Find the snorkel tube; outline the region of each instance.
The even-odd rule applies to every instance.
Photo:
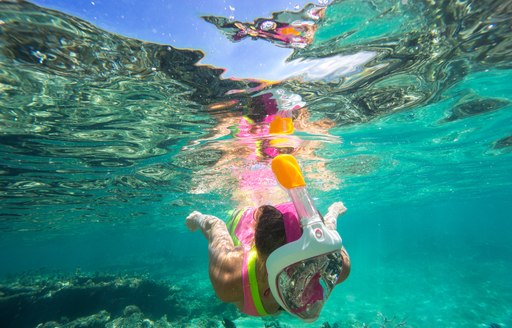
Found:
[[[272,169],[278,181],[287,191],[295,207],[301,223],[302,227],[318,222],[322,222],[324,221],[314,205],[313,201],[307,190],[305,181],[300,168],[295,158],[291,155],[280,155],[272,160]]]
[[[281,246],[270,254],[266,262],[269,284],[272,294],[281,307],[294,316],[306,322],[312,322],[317,319],[324,304],[336,284],[342,269],[342,260],[340,252],[342,245],[342,240],[337,231],[328,229],[325,225],[322,217],[315,207],[312,199],[307,190],[303,175],[295,158],[291,155],[279,155],[272,160],[272,169],[278,181],[288,192],[295,206],[303,232],[299,239]]]

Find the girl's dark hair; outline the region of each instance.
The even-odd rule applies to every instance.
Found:
[[[257,209],[254,214],[257,221],[255,231],[255,245],[259,254],[266,257],[276,249],[286,243],[286,238],[284,222],[282,213],[273,206],[265,205]]]

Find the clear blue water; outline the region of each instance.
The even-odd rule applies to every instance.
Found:
[[[282,327],[321,326],[325,322],[342,327],[512,327],[512,250],[510,206],[512,202],[512,64],[511,2],[494,2],[336,1],[329,5],[311,44],[292,49],[282,80],[272,86],[256,80],[222,78],[213,67],[197,65],[202,49],[186,50],[140,41],[107,32],[77,18],[27,4],[0,3],[0,260],[0,274],[7,283],[28,276],[51,277],[79,272],[121,275],[143,275],[177,285],[191,308],[175,325],[202,326],[207,312],[220,327],[223,316],[231,319],[237,327],[262,327],[271,322],[245,316],[216,300],[208,280],[206,241],[199,233],[190,234],[182,223],[193,209],[220,216],[238,205],[256,200],[252,191],[239,183],[242,172],[267,166],[271,158],[254,155],[252,148],[267,137],[240,138],[234,132],[242,115],[254,114],[258,97],[269,92],[299,96],[310,117],[303,125],[298,117],[294,136],[301,141],[294,154],[303,167],[318,208],[324,212],[332,202],[342,200],[349,210],[337,224],[353,263],[350,278],[335,290],[318,321],[308,326],[284,314],[276,318]],[[282,196],[275,181],[265,180],[253,188],[276,199]],[[266,40],[244,40],[237,45],[263,43],[283,48]],[[300,73],[289,71],[301,60]]]

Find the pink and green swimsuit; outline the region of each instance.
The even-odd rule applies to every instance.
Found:
[[[256,277],[256,268],[257,252],[254,245],[255,221],[253,215],[257,208],[244,208],[234,211],[227,225],[235,246],[243,246],[244,250],[244,254],[242,270],[242,278],[244,298],[244,306],[242,312],[254,316],[266,316],[270,314],[264,309],[261,296],[259,292],[258,283]],[[293,203],[285,203],[275,206],[283,215],[285,226],[287,243],[298,239],[302,233],[296,211]]]

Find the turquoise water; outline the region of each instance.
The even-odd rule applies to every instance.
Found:
[[[141,277],[174,285],[179,305],[166,319],[176,326],[226,326],[225,317],[238,327],[335,327],[512,327],[512,249],[510,211],[512,200],[512,114],[510,2],[494,2],[335,1],[328,7],[311,44],[293,50],[288,61],[309,60],[316,64],[271,86],[257,80],[223,79],[219,69],[195,64],[203,55],[200,50],[187,50],[135,40],[110,33],[74,17],[23,3],[0,3],[0,205],[0,274],[3,280],[0,315],[7,326],[33,326],[37,323],[62,320],[62,311],[50,308],[41,316],[22,324],[6,314],[10,291],[5,286],[34,285],[33,280],[66,280],[69,276],[107,275]],[[244,172],[267,167],[271,158],[253,151],[267,136],[240,137],[236,132],[242,115],[255,115],[260,95],[271,92],[307,109],[309,122],[296,118],[294,154],[303,167],[318,208],[324,213],[330,204],[341,199],[349,209],[337,224],[353,263],[350,279],[336,288],[317,323],[306,325],[284,314],[268,320],[248,317],[216,299],[208,279],[206,240],[198,233],[190,234],[184,226],[184,219],[193,209],[220,216],[242,203],[255,201],[254,191],[239,182]],[[283,197],[274,180],[264,179],[251,187],[270,197]],[[79,317],[93,315],[99,310],[84,303]],[[356,63],[337,66],[344,56],[357,54]],[[129,303],[138,305],[154,323],[161,316],[152,317],[134,297]]]

